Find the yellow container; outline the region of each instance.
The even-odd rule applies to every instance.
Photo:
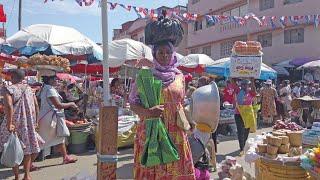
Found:
[[[259,180],[312,180],[307,171],[300,167],[299,163],[287,163],[283,164],[282,162],[274,160],[268,160],[264,158],[259,158],[261,159],[257,160],[255,164],[256,168],[255,175],[256,173],[256,179]]]

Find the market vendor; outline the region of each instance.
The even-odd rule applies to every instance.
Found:
[[[242,80],[241,83],[241,87],[239,92],[237,92],[236,97],[236,104],[235,119],[237,128],[237,132],[240,149],[240,155],[244,155],[244,147],[248,138],[249,132],[250,132],[250,128],[254,128],[255,123],[255,119],[253,107],[252,105],[255,97],[257,96],[256,90],[253,79],[251,80]]]
[[[55,71],[48,70],[41,72],[42,78],[44,84],[40,92],[41,102],[39,117],[39,132],[40,136],[44,139],[45,143],[42,147],[42,149],[46,149],[58,145],[60,149],[63,156],[63,164],[73,163],[78,160],[67,154],[66,145],[65,146],[66,133],[60,135],[57,130],[58,126],[57,124],[60,123],[65,124],[64,109],[71,108],[78,109],[77,105],[73,102],[69,103],[63,103],[61,97],[55,88],[57,80]],[[53,128],[52,121],[56,121],[56,124]]]
[[[223,102],[227,102],[231,104],[235,103],[234,102],[234,98],[236,93],[239,92],[239,88],[236,84],[231,81],[233,80],[227,80],[226,82],[226,86],[223,91]]]
[[[164,105],[155,106],[149,109],[144,108],[141,104],[136,85],[133,85],[129,98],[131,109],[136,113],[137,113],[142,121],[138,125],[134,151],[135,159],[134,173],[135,179],[170,179],[173,177],[180,179],[195,179],[194,169],[192,161],[192,155],[187,136],[185,131],[177,125],[177,113],[178,105],[183,102],[184,94],[184,81],[183,74],[174,66],[177,62],[177,57],[176,59],[174,48],[171,42],[167,41],[155,45],[153,50],[154,62],[155,67],[152,71],[154,76],[158,79],[162,81],[163,89]],[[146,136],[146,128],[143,120],[154,117],[161,117],[172,140],[178,151],[181,160],[172,163],[154,166],[155,167],[144,167],[141,163],[141,158],[144,151]]]

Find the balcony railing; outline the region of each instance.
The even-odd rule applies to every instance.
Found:
[[[230,22],[226,23],[219,25],[219,32],[223,32],[230,31],[241,28],[246,26],[246,24],[241,25],[237,23],[233,22]]]

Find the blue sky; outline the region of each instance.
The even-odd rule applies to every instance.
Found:
[[[22,19],[22,28],[34,24],[54,24],[72,27],[83,33],[94,41],[101,42],[101,25],[100,8],[98,8],[98,0],[92,6],[86,7],[81,7],[73,0],[57,0],[53,1],[49,0],[46,4],[43,0],[23,0]],[[0,3],[4,5],[8,23],[6,23],[8,37],[18,31],[18,0],[0,0]],[[109,11],[108,17],[109,23],[109,40],[112,36],[112,29],[119,28],[121,24],[127,21],[136,19],[138,17],[132,9],[130,13],[119,6],[115,10]],[[139,7],[154,8],[165,5],[166,6],[172,7],[178,4],[183,5],[187,4],[187,0],[108,0],[111,2],[116,2]]]

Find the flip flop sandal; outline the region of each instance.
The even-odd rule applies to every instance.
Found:
[[[69,164],[77,162],[77,159],[73,158],[69,156],[67,156],[67,158],[63,160],[63,164]]]

